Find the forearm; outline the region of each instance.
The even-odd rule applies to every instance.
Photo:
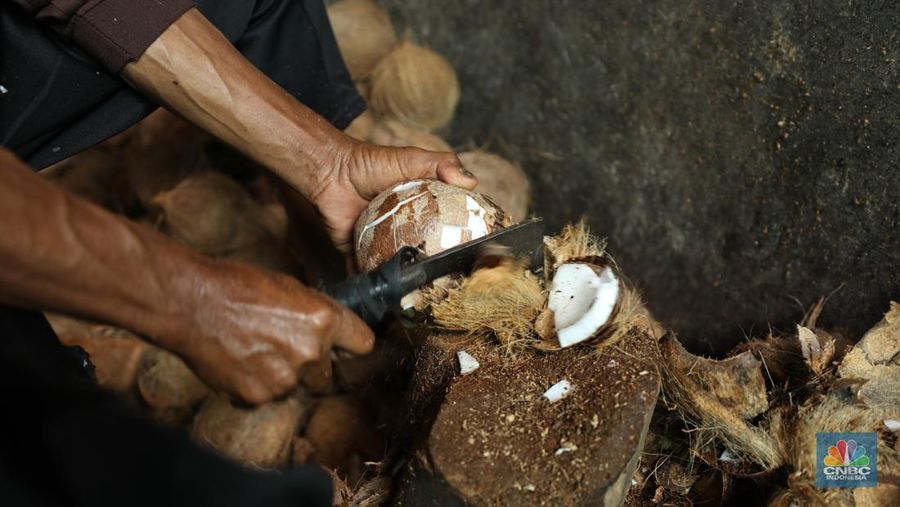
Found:
[[[203,288],[202,283],[197,283],[205,269],[206,261],[186,248],[148,228],[130,222],[62,190],[34,173],[7,151],[0,150],[0,301],[11,305],[53,310],[87,317],[124,326],[151,337],[180,335],[172,329],[185,322],[191,310],[192,294]]]
[[[245,59],[209,21],[193,8],[176,21],[149,47],[139,60],[125,66],[122,75],[137,88],[267,167],[309,197],[327,177],[323,175],[342,155],[341,151],[352,141],[311,110],[299,103]]]

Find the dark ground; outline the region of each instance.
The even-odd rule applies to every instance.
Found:
[[[769,2],[498,0],[383,0],[402,27],[410,26],[416,39],[445,54],[457,68],[463,89],[457,117],[446,135],[456,146],[479,142],[520,162],[534,181],[535,211],[546,218],[552,230],[585,214],[595,231],[610,238],[610,251],[644,293],[652,311],[694,348],[724,350],[746,334],[763,334],[771,324],[788,330],[802,316],[798,300],[806,305],[842,286],[826,307],[821,324],[847,326],[859,334],[880,319],[890,300],[900,298],[900,5],[892,1]]]

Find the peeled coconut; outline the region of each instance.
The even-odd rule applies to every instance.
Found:
[[[459,153],[459,158],[465,168],[474,174],[478,179],[478,191],[490,197],[508,213],[514,222],[519,222],[527,218],[530,196],[530,184],[527,176],[517,165],[495,154],[481,150]]]
[[[214,172],[203,172],[189,177],[172,189],[155,196],[153,201],[161,210],[161,231],[207,255],[227,255],[241,247],[283,234],[284,216],[275,209],[263,206],[256,202],[240,184],[225,175]]]
[[[385,146],[407,147],[409,146],[437,152],[449,152],[453,150],[448,143],[438,136],[431,133],[407,126],[398,120],[390,117],[385,117],[374,125],[370,133],[369,140],[374,144]]]
[[[435,180],[415,180],[400,184],[376,196],[360,216],[355,226],[355,249],[358,268],[362,271],[369,271],[383,264],[404,246],[416,247],[428,256],[481,237],[511,225],[508,215],[488,198],[477,192],[467,190]]]
[[[456,74],[452,66],[439,54],[429,49],[404,41],[380,61],[371,74],[370,103],[375,110],[383,115],[390,115],[411,126],[431,130],[435,130],[448,124],[452,118],[459,99],[459,86]]]
[[[272,402],[252,408],[235,407],[227,398],[220,396],[212,396],[204,403],[194,419],[191,435],[194,440],[239,463],[264,468],[273,468],[286,465],[291,457],[291,446],[306,407],[305,403],[296,396],[292,396],[282,401]]]
[[[345,63],[354,80],[365,78],[376,65],[397,44],[397,36],[387,11],[370,0],[341,0],[328,6],[327,12],[337,42]]]

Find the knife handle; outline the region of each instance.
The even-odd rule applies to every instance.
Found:
[[[322,291],[350,309],[372,327],[383,321],[389,312],[399,307],[401,299],[410,291],[425,283],[424,273],[416,277],[416,270],[406,269],[418,259],[420,254],[416,248],[404,247],[383,265],[371,271],[354,276],[342,282],[321,287]]]

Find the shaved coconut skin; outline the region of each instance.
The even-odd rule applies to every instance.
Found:
[[[460,375],[467,375],[473,372],[479,368],[480,364],[472,355],[465,351],[463,350],[457,352],[457,354],[460,366]]]
[[[585,341],[596,336],[603,327],[611,320],[618,301],[620,287],[618,279],[610,267],[603,267],[586,263],[568,263],[560,266],[554,275],[548,299],[548,308],[553,312],[555,325],[560,347],[565,348]]]
[[[454,246],[473,240],[511,225],[509,217],[489,199],[479,193],[452,186],[435,180],[416,180],[399,184],[393,188],[376,196],[360,216],[355,227],[355,241],[357,265],[361,271],[369,271],[383,264],[405,245],[417,248],[428,257]]]

